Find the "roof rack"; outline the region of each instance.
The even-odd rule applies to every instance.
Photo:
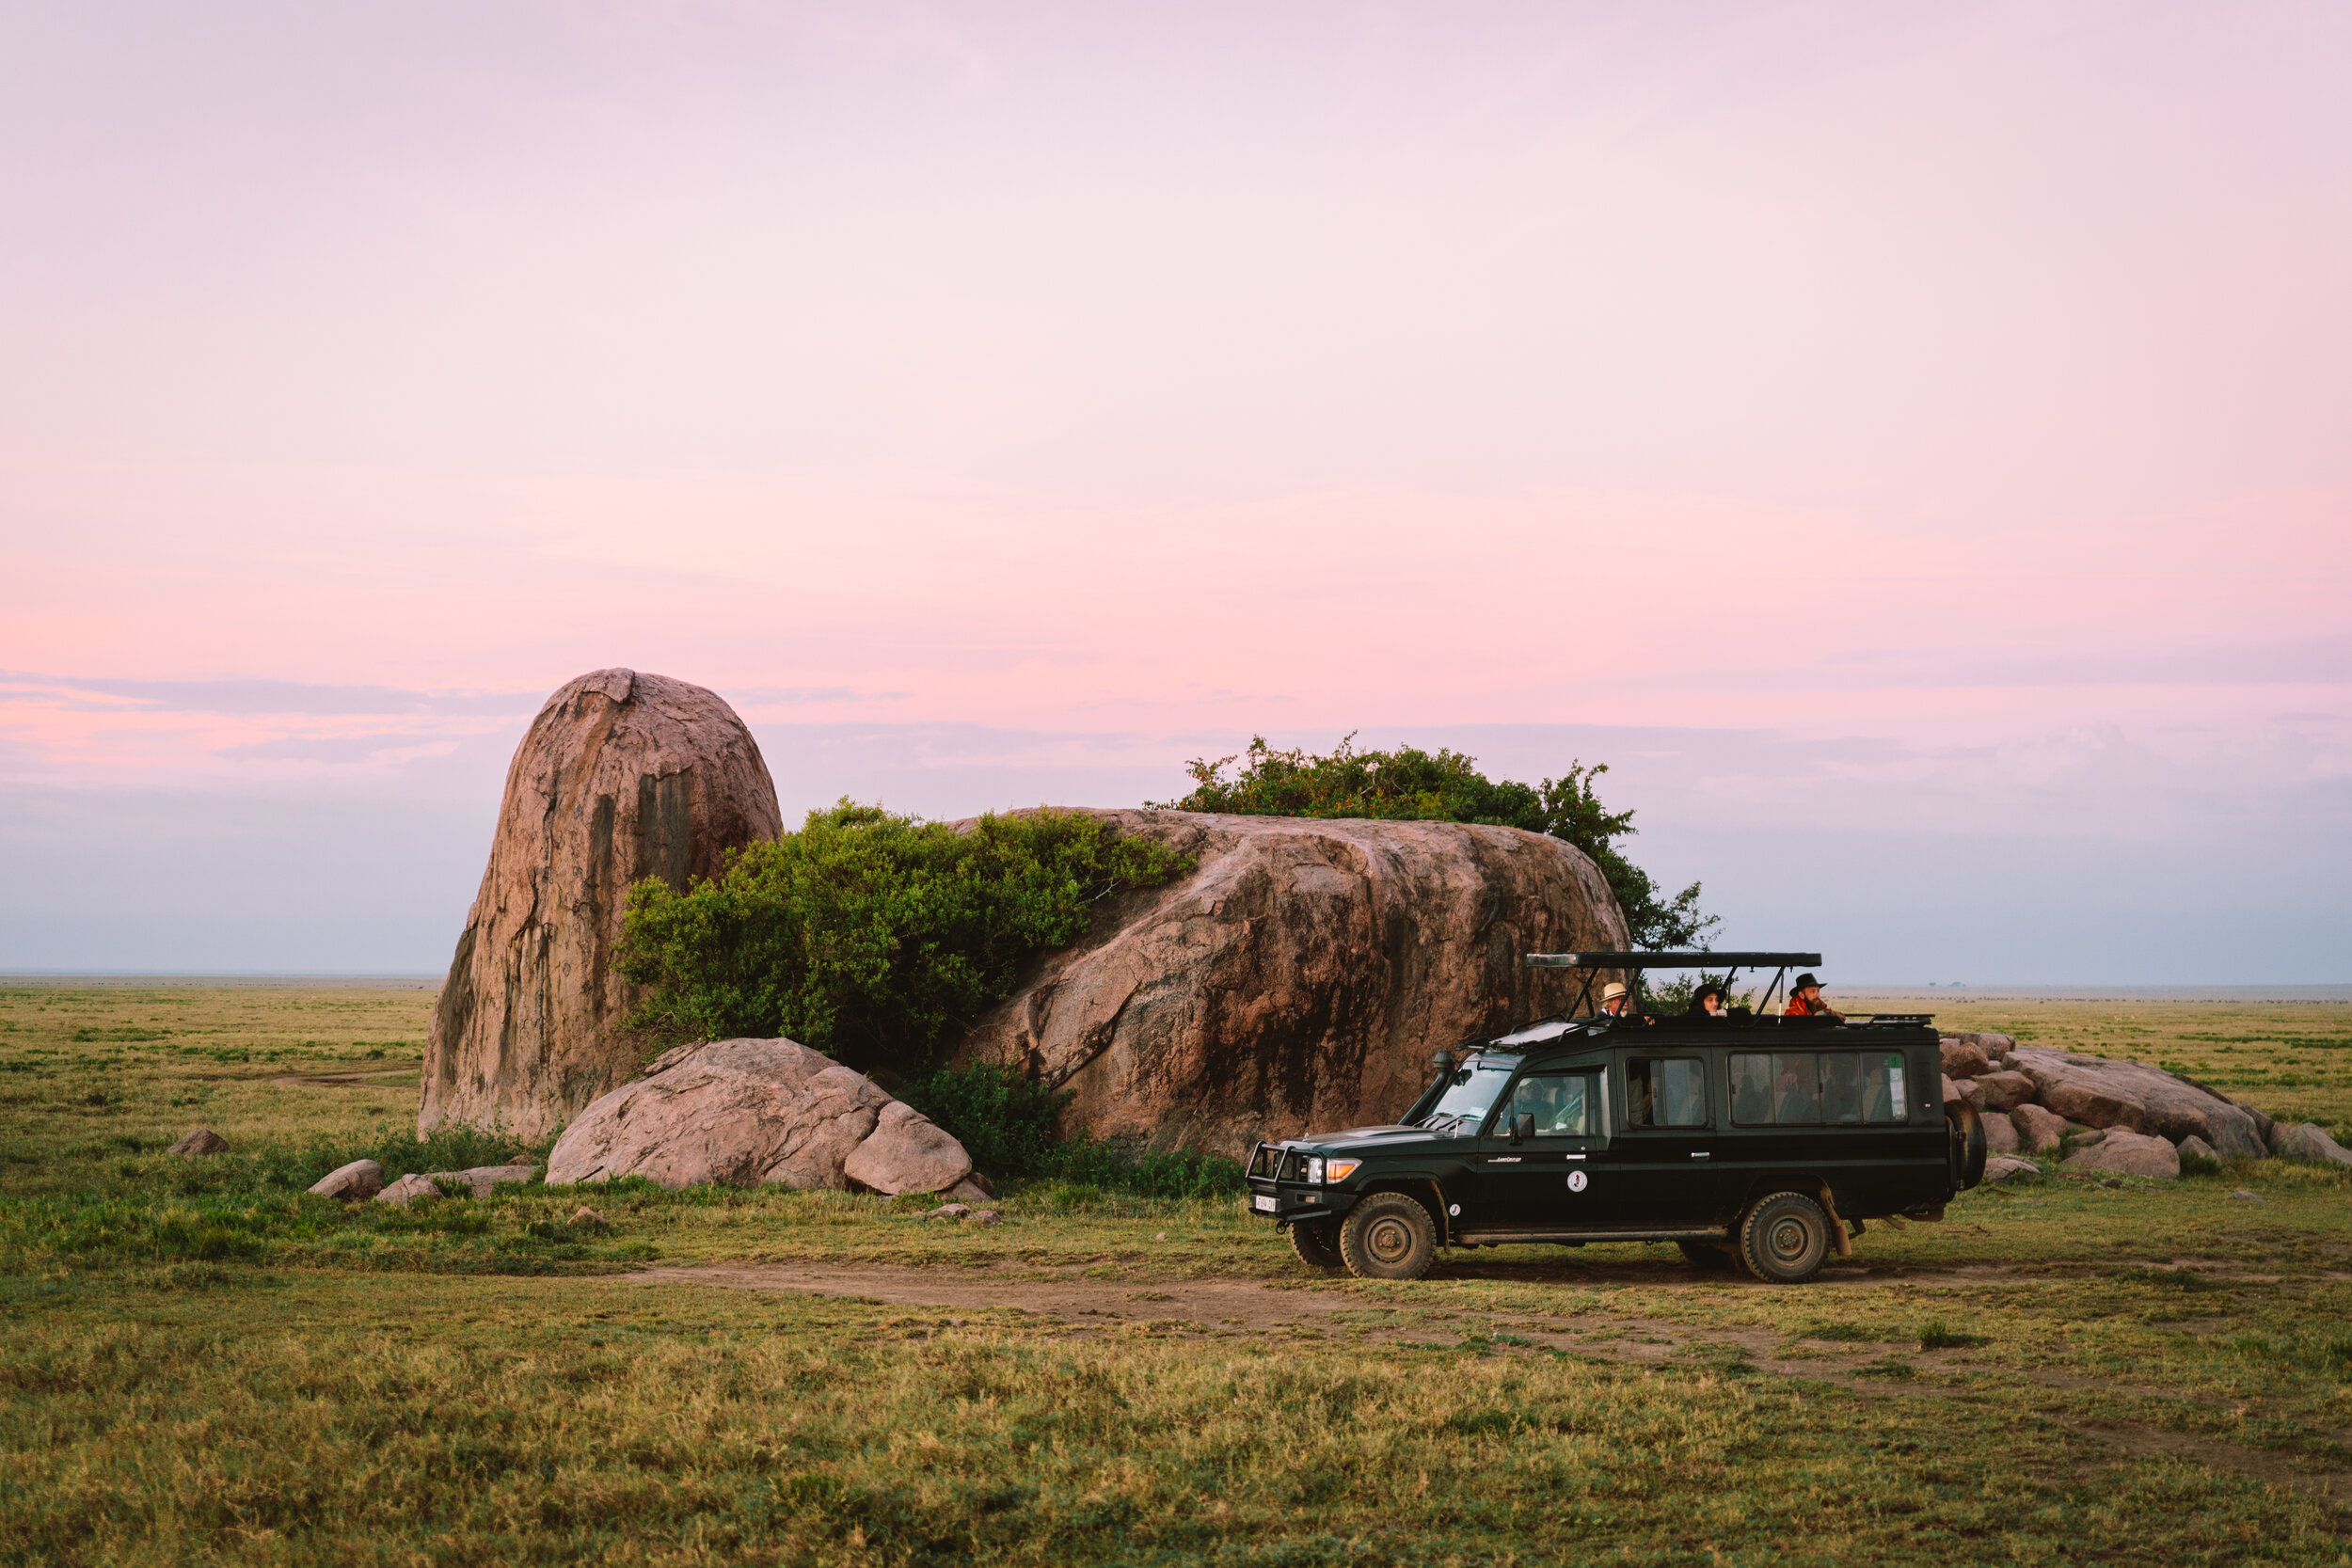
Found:
[[[1823,964],[1820,953],[1682,951],[1678,952],[1607,952],[1536,953],[1525,956],[1528,967],[1604,969],[1771,968],[1793,967],[1809,968]]]

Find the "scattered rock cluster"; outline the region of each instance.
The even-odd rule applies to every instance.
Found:
[[[1942,1037],[1945,1101],[1965,1101],[1979,1113],[1989,1152],[1984,1180],[1995,1183],[2039,1168],[2029,1157],[2062,1153],[2059,1169],[2092,1175],[2177,1179],[2183,1154],[2214,1160],[2284,1157],[2352,1165],[2352,1154],[2313,1123],[2280,1126],[2252,1107],[2185,1077],[2149,1065],[2017,1045],[2012,1037],[1993,1033],[1955,1033]]]

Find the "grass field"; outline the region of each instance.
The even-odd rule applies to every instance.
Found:
[[[407,1212],[309,1198],[300,1187],[358,1151],[429,1169],[512,1152],[483,1137],[420,1148],[410,1136],[426,990],[14,986],[0,1004],[0,1559],[39,1562],[1218,1562],[1222,1563],[2352,1562],[2352,1180],[2275,1161],[2164,1185],[2050,1180],[1963,1196],[1943,1225],[1872,1228],[1852,1261],[1795,1291],[1694,1275],[1662,1246],[1465,1253],[1410,1286],[1309,1279],[1272,1231],[1228,1204],[1153,1202],[1051,1183],[1006,1193],[995,1228],[921,1221],[922,1204],[827,1194],[589,1192],[605,1224],[571,1223],[582,1195],[525,1186]],[[1952,1025],[2180,1066],[2264,1107],[2352,1133],[2352,1006],[1961,997],[1926,1000]],[[199,1162],[163,1151],[199,1123],[230,1138],[230,1154]]]

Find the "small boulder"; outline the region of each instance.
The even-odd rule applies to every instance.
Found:
[[[417,1200],[432,1201],[442,1196],[430,1175],[412,1173],[383,1187],[376,1196],[375,1201],[405,1207]]]
[[[2008,1112],[2031,1101],[2036,1093],[2036,1086],[2032,1079],[2021,1072],[1998,1070],[1979,1076],[1976,1082],[1983,1096],[1982,1109],[1997,1112]]]
[[[2067,1129],[2066,1120],[2043,1107],[2028,1102],[2015,1107],[2010,1114],[2010,1119],[2026,1150],[2036,1154],[2058,1149]]]
[[[2318,1123],[2302,1123],[2278,1126],[2272,1148],[2278,1157],[2341,1165],[2352,1165],[2352,1151],[2342,1148]]]
[[[1000,1213],[993,1210],[980,1210],[973,1212],[970,1217],[971,1223],[981,1226],[993,1226],[1000,1223]]]
[[[1993,1115],[1982,1117],[1981,1122],[1989,1153],[2012,1155],[2022,1151],[2022,1142],[2014,1122],[2008,1116]]]
[[[2248,1201],[2266,1201],[2260,1195],[2249,1189],[2240,1188],[2233,1191],[2230,1196],[2233,1200]]]
[[[1984,1051],[1972,1039],[1947,1035],[1941,1039],[1943,1072],[1952,1078],[1975,1078],[1993,1069],[1991,1061]]]
[[[1947,1074],[1942,1077],[1942,1102],[1947,1108],[1955,1103],[1967,1102],[1967,1093],[1955,1079]]]
[[[2000,1184],[2022,1177],[2040,1176],[2039,1167],[2030,1161],[2007,1155],[1994,1155],[1987,1158],[1982,1181],[1988,1184]]]
[[[570,1215],[567,1223],[576,1227],[603,1228],[609,1224],[598,1212],[583,1204]]]
[[[230,1146],[226,1139],[211,1129],[199,1127],[190,1131],[170,1147],[169,1152],[176,1155],[196,1156],[210,1156],[228,1152]]]
[[[2176,1148],[2182,1156],[2193,1156],[2218,1163],[2220,1157],[2215,1149],[2201,1137],[2193,1134],[2180,1141]]]
[[[339,1167],[308,1189],[310,1194],[350,1201],[363,1201],[373,1197],[385,1187],[386,1174],[381,1164],[371,1159],[361,1159]]]
[[[904,1102],[892,1101],[881,1110],[872,1132],[843,1161],[842,1173],[848,1180],[887,1196],[944,1191],[963,1181],[974,1168],[970,1156],[952,1135]]]
[[[928,1219],[939,1219],[961,1220],[973,1212],[967,1206],[961,1203],[948,1203],[928,1212],[924,1217]]]
[[[980,1204],[993,1199],[994,1195],[975,1174],[940,1194],[944,1197],[967,1204]]]
[[[2075,1151],[2061,1164],[2061,1170],[2072,1173],[2141,1177],[2161,1180],[2176,1179],[2180,1173],[2179,1154],[2172,1145],[2162,1137],[2134,1132],[2126,1129],[2111,1128],[2096,1146]]]

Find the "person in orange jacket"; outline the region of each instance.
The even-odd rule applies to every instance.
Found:
[[[1817,976],[1808,972],[1800,974],[1791,985],[1790,995],[1782,1016],[1790,1018],[1814,1017],[1836,1022],[1843,1021],[1844,1015],[1830,1007],[1821,995],[1821,986]]]

